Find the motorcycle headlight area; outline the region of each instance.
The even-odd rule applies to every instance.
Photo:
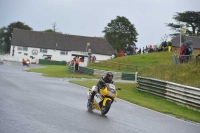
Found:
[[[108,96],[115,97],[116,95],[116,90],[112,89],[109,89],[108,92]]]

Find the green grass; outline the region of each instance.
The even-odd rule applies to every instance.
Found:
[[[67,78],[86,78],[90,79],[92,78],[96,78],[98,77],[83,74],[75,73],[77,74],[71,73],[69,73],[68,70],[68,66],[64,66],[52,65],[48,65],[44,68],[36,68],[36,69],[34,68],[26,70],[26,71],[30,72],[34,72],[41,73],[45,76],[52,77]]]
[[[136,86],[136,84],[128,83],[119,83],[115,82],[115,86],[117,87],[121,87],[123,89],[119,91],[118,92],[118,98],[125,100],[130,102],[147,108],[163,113],[175,116],[175,117],[180,118],[187,120],[189,120],[200,123],[200,112],[198,111],[193,110],[181,105],[179,105],[175,103],[162,98],[158,97],[142,92],[137,91]],[[69,81],[72,83],[78,84],[84,86],[88,88],[91,88],[91,86],[96,85],[97,82],[95,81],[88,80],[86,81]]]
[[[181,84],[195,87],[200,88],[200,65],[196,65],[195,63],[188,64],[174,65],[173,62],[172,57],[174,54],[178,55],[178,52],[155,52],[157,53],[152,53],[139,55],[135,55],[122,57],[108,60],[113,62],[127,64],[131,64],[135,66],[139,66],[137,71],[139,76],[140,76],[159,79],[173,82]],[[106,67],[96,66],[97,65],[91,63],[88,67],[98,69],[113,71],[124,72],[129,72],[125,70],[119,70],[111,68]]]

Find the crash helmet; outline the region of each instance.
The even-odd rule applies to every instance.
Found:
[[[105,77],[110,80],[114,79],[113,78],[113,73],[111,72],[107,72]]]

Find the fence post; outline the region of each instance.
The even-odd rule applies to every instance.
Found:
[[[174,65],[175,65],[179,64],[177,63],[177,59],[176,55],[173,55],[173,59]]]
[[[135,80],[137,83],[137,78],[138,72],[135,72]]]

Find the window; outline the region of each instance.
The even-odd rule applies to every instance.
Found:
[[[28,47],[23,47],[23,51],[28,51]]]
[[[17,50],[22,51],[28,51],[28,47],[23,47],[19,46],[18,45]]]
[[[68,55],[68,51],[60,51],[60,54],[63,55]]]
[[[40,48],[40,52],[45,53],[47,53],[47,49],[44,49]]]
[[[18,45],[17,50],[23,50],[23,47],[19,46]]]

